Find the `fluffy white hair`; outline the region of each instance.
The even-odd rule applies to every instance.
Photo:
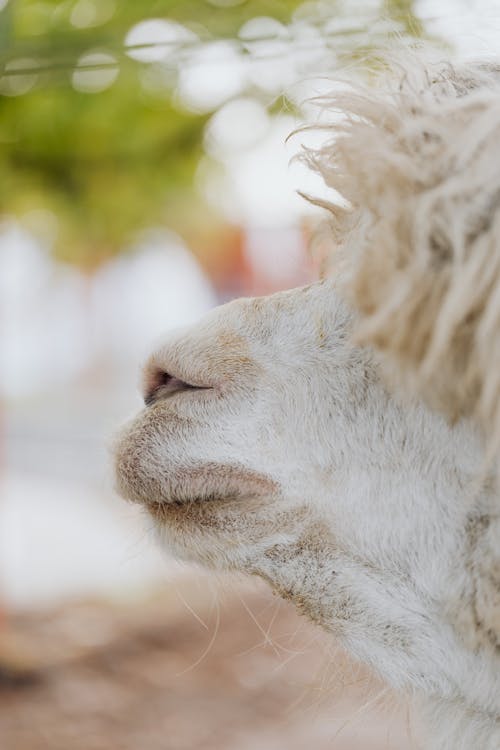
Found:
[[[357,340],[378,350],[389,377],[395,378],[453,420],[463,415],[473,416],[486,432],[492,446],[500,449],[500,66],[493,63],[458,65],[440,61],[430,62],[426,54],[408,51],[390,58],[375,86],[355,85],[321,99],[322,106],[342,115],[330,128],[330,139],[318,150],[305,150],[305,159],[349,204],[344,210],[334,203],[319,202],[331,211],[335,250],[332,262],[343,270],[344,289],[351,305],[358,311]]]

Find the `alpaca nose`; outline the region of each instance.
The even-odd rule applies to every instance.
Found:
[[[142,395],[147,406],[153,405],[157,401],[172,397],[181,398],[189,391],[192,398],[196,397],[196,391],[228,392],[233,385],[245,383],[248,388],[261,370],[251,355],[246,336],[234,330],[231,320],[226,320],[229,312],[237,313],[240,307],[230,303],[212,312],[206,320],[189,327],[168,333],[163,341],[152,353],[144,365],[142,379]]]
[[[157,367],[146,374],[143,392],[144,403],[148,407],[160,399],[166,398],[182,391],[197,390],[206,390],[208,386],[200,386],[189,383],[169,373],[161,368]]]

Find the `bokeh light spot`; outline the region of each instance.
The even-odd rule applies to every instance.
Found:
[[[128,48],[127,54],[132,58],[141,62],[153,62],[165,59],[181,44],[196,42],[198,38],[195,33],[178,23],[162,19],[150,19],[136,24],[126,35],[125,44]]]
[[[18,96],[26,93],[32,89],[36,82],[38,77],[36,70],[39,64],[38,61],[30,58],[18,58],[7,62],[4,69],[4,74],[0,79],[0,94],[7,96]]]
[[[98,25],[106,22],[111,18],[115,10],[115,4],[114,0],[102,0],[98,3],[94,0],[78,0],[72,10],[70,17],[71,24],[77,28],[86,28]]]
[[[219,158],[229,151],[239,151],[251,147],[265,135],[269,127],[269,117],[264,106],[254,99],[242,97],[231,101],[226,104],[214,114],[207,126],[205,137],[205,146],[208,153]]]
[[[234,43],[227,41],[218,41],[206,44],[190,57],[190,61],[179,70],[178,94],[181,104],[196,112],[207,112],[217,108],[230,98],[239,95],[245,86],[247,66]]]
[[[104,90],[108,88],[113,84],[117,77],[119,72],[119,68],[116,59],[108,53],[100,52],[87,53],[79,58],[76,68],[72,76],[72,83],[74,88],[79,91],[86,93],[96,93]]]
[[[270,38],[285,38],[289,35],[286,27],[277,20],[270,17],[262,16],[260,17],[255,17],[247,21],[240,29],[238,36],[244,40],[260,40]]]

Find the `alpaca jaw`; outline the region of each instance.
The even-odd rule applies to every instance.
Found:
[[[470,585],[466,532],[469,517],[481,512],[467,488],[482,460],[482,446],[467,425],[449,426],[418,403],[402,406],[384,390],[370,354],[354,347],[349,340],[351,317],[328,282],[256,300],[240,300],[215,310],[199,325],[170,337],[152,356],[145,369],[145,393],[152,385],[147,373],[165,371],[185,382],[207,384],[207,389],[181,389],[157,398],[123,429],[114,449],[119,492],[144,506],[154,520],[161,540],[176,556],[217,569],[236,570],[261,576],[280,594],[325,629],[337,635],[354,656],[375,668],[381,676],[399,688],[414,688],[446,700],[458,697],[470,709],[485,708],[500,715],[500,677],[489,646],[474,654],[465,647],[457,630],[452,602],[472,607],[461,594]]]

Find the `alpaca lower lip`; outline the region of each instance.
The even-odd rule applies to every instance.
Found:
[[[169,508],[191,507],[195,506],[244,500],[253,504],[259,498],[267,500],[271,496],[276,497],[279,489],[276,483],[268,477],[244,466],[202,462],[186,467],[172,468],[155,487],[151,486],[151,477],[146,476],[143,485],[138,487],[136,471],[132,473],[131,481],[126,477],[122,493],[142,504],[152,513],[160,515]],[[129,472],[130,467],[125,453],[124,465]]]
[[[198,496],[192,496],[188,499],[175,499],[168,502],[156,502],[147,504],[146,509],[155,522],[162,523],[171,523],[175,521],[185,521],[189,520],[195,523],[197,518],[199,519],[204,517],[205,512],[213,513],[217,509],[218,511],[227,507],[239,499],[237,495],[230,493],[226,495]]]
[[[236,492],[224,494],[220,493],[221,494],[214,493],[210,495],[193,495],[183,498],[177,496],[172,498],[165,502],[158,502],[154,501],[147,504],[148,510],[159,511],[165,508],[178,508],[188,506],[217,502],[221,502],[238,499],[238,493]]]

